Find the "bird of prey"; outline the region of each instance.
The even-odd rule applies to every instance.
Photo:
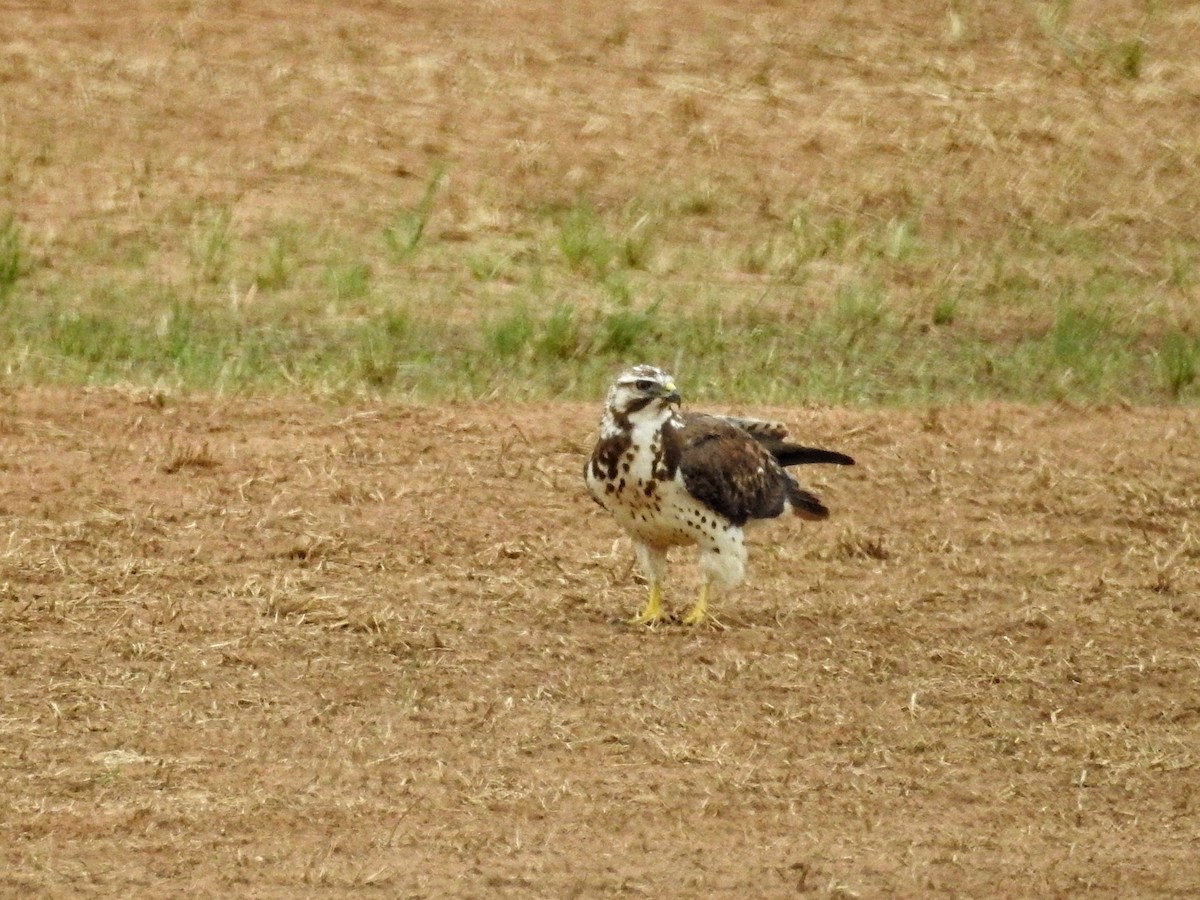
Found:
[[[669,547],[696,544],[703,578],[698,599],[682,621],[692,626],[708,619],[708,602],[714,587],[725,592],[743,580],[747,555],[744,540],[744,527],[757,520],[775,518],[788,511],[805,520],[823,520],[830,513],[816,496],[800,487],[785,467],[807,463],[854,464],[854,459],[841,453],[789,443],[787,428],[781,423],[681,411],[681,396],[672,377],[657,367],[639,364],[620,375],[609,389],[597,442],[583,472],[589,493],[630,535],[640,567],[649,582],[649,599],[643,610],[630,620],[634,624],[653,624],[670,619],[661,602]]]

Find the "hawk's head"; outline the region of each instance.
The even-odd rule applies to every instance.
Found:
[[[626,427],[638,421],[652,421],[661,422],[670,416],[681,401],[681,396],[672,377],[657,367],[646,365],[638,365],[622,373],[613,383],[607,396],[607,414],[617,425]]]

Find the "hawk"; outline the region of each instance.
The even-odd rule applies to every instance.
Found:
[[[703,578],[697,602],[681,621],[692,626],[708,618],[708,601],[714,586],[727,592],[743,580],[747,555],[744,541],[745,527],[756,520],[775,518],[788,511],[805,520],[822,520],[830,513],[816,496],[800,487],[785,467],[807,463],[854,464],[854,459],[841,453],[787,443],[787,427],[780,423],[681,411],[681,396],[672,377],[653,365],[638,365],[618,376],[608,393],[598,439],[583,474],[592,498],[609,512],[633,540],[637,560],[649,583],[649,599],[644,609],[629,621],[634,624],[654,624],[668,619],[661,602],[668,550],[675,546],[696,544]]]

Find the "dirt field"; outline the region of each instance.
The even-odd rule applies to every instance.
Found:
[[[1156,297],[1130,297],[1131,311],[1194,317],[1195,208],[1200,192],[1200,150],[1193,139],[1200,100],[1200,15],[1194,3],[1103,3],[858,2],[616,3],[597,16],[594,3],[478,3],[347,0],[336,7],[310,0],[141,0],[114,14],[108,2],[12,3],[0,43],[0,202],[8,200],[23,227],[35,279],[48,287],[89,275],[188,282],[190,243],[217,211],[228,211],[241,254],[264,253],[278,230],[370,264],[382,282],[393,269],[379,251],[381,230],[420,201],[434,172],[448,166],[415,280],[460,278],[470,254],[501,258],[538,252],[538,211],[571,206],[582,198],[610,214],[670,208],[658,237],[657,277],[745,279],[733,258],[748,252],[741,240],[776,241],[796,214],[853,223],[917,222],[930,243],[1038,252],[1008,276],[1033,283],[1095,274],[1071,269],[1078,245],[1104,245],[1103,270],[1131,279],[1160,276]],[[918,301],[932,286],[892,278],[893,302]],[[837,286],[837,274],[815,266],[805,277],[825,292]],[[232,266],[243,291],[260,259],[238,260]],[[465,277],[460,292],[485,302],[501,299]],[[679,207],[710,208],[713,214],[678,215]],[[228,302],[232,287],[221,283],[213,301]],[[688,254],[716,257],[703,269]]]
[[[824,525],[778,524],[756,535],[747,586],[715,608],[725,628],[644,630],[622,624],[643,600],[626,540],[584,494],[579,473],[597,413],[593,407],[324,408],[300,401],[167,401],[134,391],[22,391],[4,396],[0,441],[5,489],[0,506],[1,892],[8,895],[277,896],[379,893],[385,896],[788,896],[1192,896],[1199,889],[1200,641],[1200,414],[1195,410],[984,409],[913,414],[779,409],[807,438],[854,453],[861,465],[810,479],[836,512]],[[682,558],[675,602],[689,602],[695,576]]]

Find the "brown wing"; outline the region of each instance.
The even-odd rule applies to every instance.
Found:
[[[739,417],[691,414],[695,418],[718,419],[742,429],[768,450],[783,467],[804,464],[823,464],[854,465],[854,460],[850,456],[834,451],[794,444],[787,441],[788,433],[787,426],[779,422],[743,418]]]
[[[688,492],[717,513],[737,525],[742,525],[750,519],[773,518],[781,515],[796,485],[769,452],[743,429],[719,417],[686,414],[683,427],[675,432],[680,445],[680,470]]]

